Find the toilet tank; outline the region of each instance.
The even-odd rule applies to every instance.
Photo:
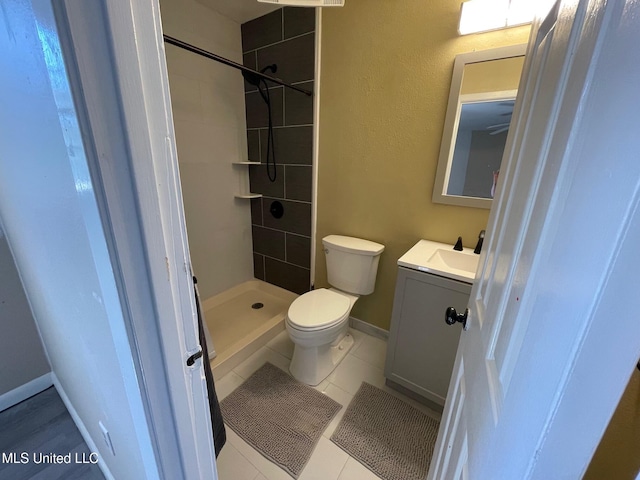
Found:
[[[368,295],[374,291],[380,255],[384,249],[384,245],[358,238],[336,235],[329,235],[322,239],[325,254],[329,284],[338,289],[355,295]]]

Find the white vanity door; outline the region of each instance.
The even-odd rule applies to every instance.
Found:
[[[459,311],[463,311],[469,300],[471,285],[466,283],[407,268],[401,266],[398,270],[390,334],[388,344],[385,373],[387,379],[418,394],[436,404],[433,409],[444,406],[460,338],[460,328],[449,328],[443,320],[443,312],[450,306],[454,306]]]
[[[634,107],[619,101],[610,105],[597,99],[611,94],[604,84],[608,75],[615,88],[627,88],[628,98],[637,98],[630,81],[640,68],[627,72],[622,45],[634,36],[638,41],[638,6],[617,2],[567,0],[555,6],[544,20],[534,25],[502,169],[501,180],[487,229],[487,237],[470,299],[467,329],[462,335],[436,447],[429,474],[429,479],[504,479],[546,478],[540,473],[553,464],[570,472],[564,475],[557,471],[547,478],[580,478],[579,469],[588,461],[590,445],[574,448],[583,438],[597,439],[608,419],[606,411],[579,435],[550,426],[567,407],[561,396],[571,389],[574,363],[587,343],[599,306],[597,300],[611,293],[604,286],[624,236],[637,194],[638,175],[637,159],[631,158],[632,148],[622,148],[616,160],[607,159],[608,151],[620,149],[620,142],[603,131],[628,130]],[[571,440],[576,459],[556,447],[554,461],[548,445],[553,438]],[[576,411],[567,414],[565,425],[581,424]],[[621,391],[610,390],[606,400],[614,407]],[[624,169],[607,165],[606,161],[625,162]],[[625,388],[619,377],[609,387]],[[608,58],[601,52],[609,45]],[[606,202],[619,206],[612,211]]]

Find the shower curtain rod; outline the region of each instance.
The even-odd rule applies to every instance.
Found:
[[[245,72],[252,74],[275,83],[292,89],[312,97],[313,92],[287,83],[279,79],[244,66],[235,62],[194,46],[167,35],[163,35],[164,41],[170,44],[224,64]]]

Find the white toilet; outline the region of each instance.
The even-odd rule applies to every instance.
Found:
[[[360,295],[368,295],[374,291],[379,258],[385,247],[377,243],[357,238],[335,235],[330,235],[322,239],[327,264],[328,282],[335,288],[312,290],[297,298],[291,305],[287,313],[286,328],[295,347],[289,371],[297,380],[310,385],[317,385],[329,375],[345,356],[354,343],[353,338],[348,332],[348,322],[350,311]]]

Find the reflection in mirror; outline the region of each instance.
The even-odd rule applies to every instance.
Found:
[[[490,208],[505,146],[519,81],[524,61],[525,44],[458,55],[455,64],[433,196],[433,202],[486,208]]]
[[[460,95],[457,134],[447,177],[445,181],[447,195],[486,198],[493,198],[512,113],[515,101],[515,91]]]

